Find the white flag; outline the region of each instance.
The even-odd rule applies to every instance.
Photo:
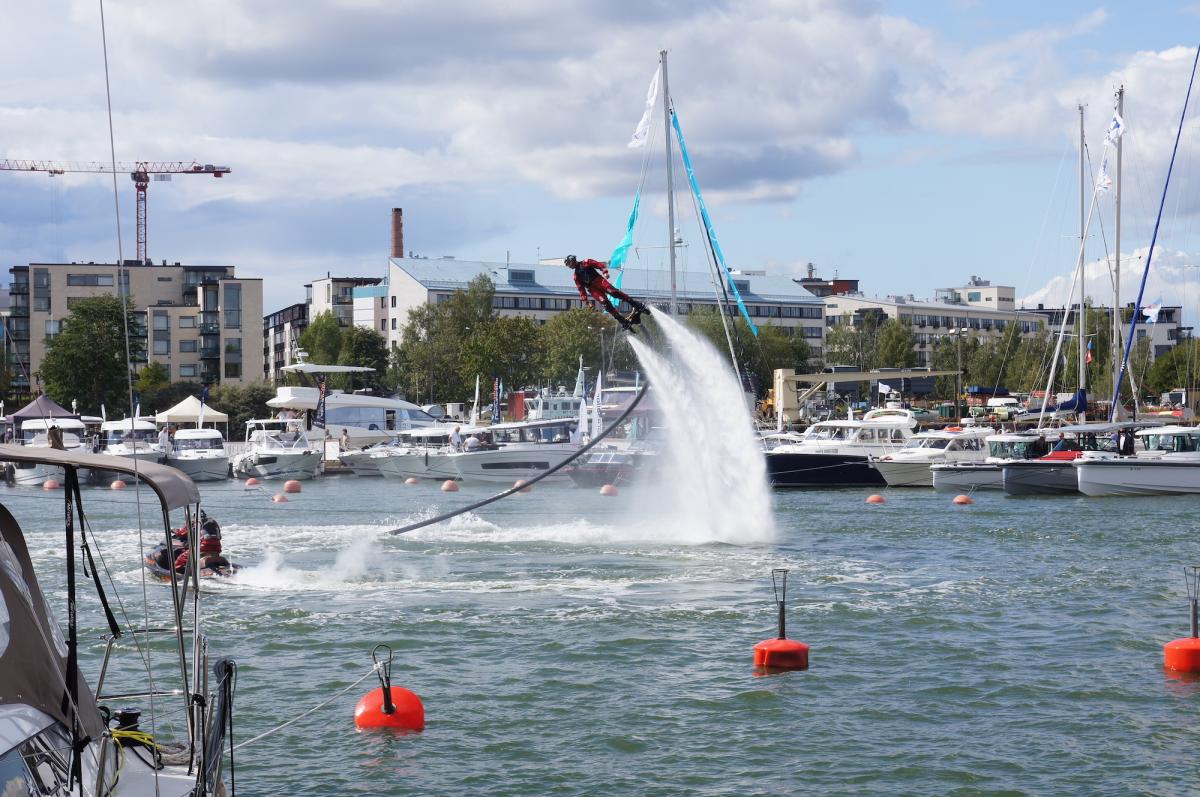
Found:
[[[892,392],[892,388],[887,384],[883,382],[878,382],[878,392],[882,394],[887,394]]]
[[[1106,152],[1102,161],[1099,175],[1096,184],[1095,189],[1097,193],[1104,193],[1111,189],[1113,182],[1111,178],[1108,174],[1108,156]]]
[[[1106,142],[1116,144],[1125,131],[1125,125],[1121,116],[1115,109],[1105,136]]]
[[[1143,307],[1142,311],[1146,316],[1146,323],[1150,324],[1157,323],[1159,314],[1163,307],[1163,300],[1160,296],[1157,300]]]
[[[643,147],[647,140],[655,103],[657,98],[660,69],[656,69],[648,89],[645,110],[627,146],[631,148]]]

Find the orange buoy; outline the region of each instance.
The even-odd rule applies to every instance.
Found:
[[[617,496],[619,493],[617,487],[611,484],[605,484],[600,487],[599,492],[601,496]]]
[[[973,499],[969,495],[963,494],[959,494],[952,499],[952,503],[956,505],[968,505],[973,504]]]
[[[781,568],[772,569],[772,583],[778,610],[778,637],[762,641],[754,646],[754,665],[758,670],[767,672],[776,671],[808,669],[808,644],[786,638],[786,583],[788,570]]]
[[[440,489],[445,492],[456,492],[460,489],[458,484],[453,480],[449,479],[444,481]]]
[[[260,480],[255,477],[251,477],[245,480],[244,487],[247,488],[252,488],[257,486],[260,484]]]
[[[420,483],[420,479],[416,477],[409,477],[403,482],[407,485],[416,485]]]
[[[523,479],[519,479],[513,484],[514,488],[519,488],[517,492],[524,493],[528,493],[532,491],[532,486],[525,486],[527,482]]]
[[[385,709],[385,687],[376,688],[362,697],[356,706],[354,718],[357,728],[387,728],[412,731],[421,731],[425,728],[424,708],[420,698],[408,689],[396,686],[388,687],[392,704],[390,713]]]
[[[117,479],[110,483],[110,488],[114,490],[124,490],[127,486],[126,482],[120,479]]]
[[[283,487],[284,493],[300,493],[302,489],[301,481],[294,480],[287,480]]]
[[[866,504],[882,504],[886,503],[886,499],[881,495],[877,494],[873,494],[868,496],[866,500]]]
[[[60,489],[61,485],[58,481],[53,479],[49,479],[44,482],[42,486],[44,490],[53,490]]]
[[[289,499],[283,493],[279,493],[274,495],[271,500],[276,503],[286,503]]]
[[[807,644],[794,640],[777,638],[762,641],[754,646],[754,667],[769,670],[788,670],[807,669],[809,648]]]
[[[1164,645],[1164,666],[1168,669],[1185,673],[1200,673],[1200,638],[1191,637],[1173,640]]]

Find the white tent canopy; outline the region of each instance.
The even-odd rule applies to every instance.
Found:
[[[199,420],[202,407],[201,402],[194,396],[189,396],[173,407],[156,415],[155,419],[157,423],[194,423]],[[203,406],[203,420],[207,422],[222,423],[227,423],[229,419],[227,414],[222,413],[209,406]]]

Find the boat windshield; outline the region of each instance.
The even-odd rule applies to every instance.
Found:
[[[151,444],[157,442],[157,435],[155,431],[149,430],[135,430],[131,432],[124,430],[109,430],[105,442],[106,446],[115,446],[124,443],[131,443],[137,442]]]
[[[945,449],[951,441],[949,438],[912,438],[906,443],[905,448],[914,449]]]
[[[219,438],[187,438],[183,439],[176,439],[174,442],[175,449],[180,451],[189,450],[218,450],[223,448],[223,441]]]
[[[819,424],[810,429],[806,437],[811,440],[842,440],[846,439],[846,428],[833,426],[824,426]]]
[[[1187,434],[1180,433],[1155,435],[1155,434],[1144,436],[1146,450],[1168,452],[1172,453],[1193,452],[1200,450],[1200,431]]]
[[[1036,440],[1017,440],[989,441],[989,455],[996,458],[1015,459],[1030,459],[1043,456],[1050,450],[1046,440],[1038,439]]]

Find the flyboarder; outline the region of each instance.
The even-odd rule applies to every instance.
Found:
[[[575,282],[582,301],[594,308],[597,302],[601,303],[604,309],[617,320],[626,331],[633,332],[633,325],[640,323],[640,315],[650,312],[647,305],[623,292],[611,284],[607,278],[609,272],[605,263],[587,258],[581,262],[573,255],[568,255],[565,259],[564,264],[573,269]],[[610,296],[615,297],[628,303],[634,308],[628,317],[622,316],[612,302]]]

